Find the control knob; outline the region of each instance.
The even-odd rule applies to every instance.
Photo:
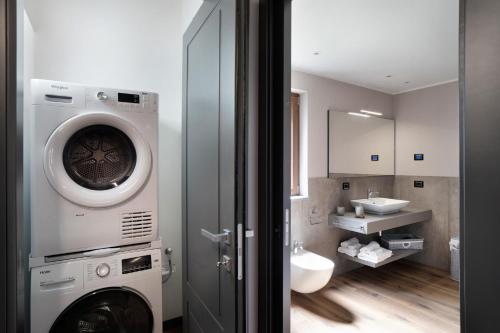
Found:
[[[107,277],[110,273],[110,267],[109,265],[105,263],[100,263],[96,268],[96,273],[99,277],[103,278]]]
[[[97,93],[97,99],[103,101],[109,100],[108,99],[108,95],[104,92],[101,91]]]

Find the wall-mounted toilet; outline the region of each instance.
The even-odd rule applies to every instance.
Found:
[[[291,289],[300,293],[312,293],[321,289],[328,283],[331,278],[334,268],[334,262],[326,258],[305,250],[304,251],[301,246],[298,249],[294,247],[294,251],[291,255]]]

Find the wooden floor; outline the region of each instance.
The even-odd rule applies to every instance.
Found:
[[[411,333],[426,333],[459,332],[459,290],[458,283],[450,279],[447,273],[430,267],[403,260],[375,269],[365,267],[334,278],[328,287],[314,294],[301,294],[292,292],[291,324],[291,333],[320,333],[324,332],[341,333],[394,333],[398,332]]]

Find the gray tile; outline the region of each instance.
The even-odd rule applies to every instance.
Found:
[[[459,228],[460,216],[460,182],[459,178],[450,178],[449,183],[449,238],[459,236],[460,232]]]
[[[414,207],[431,209],[433,213],[432,220],[409,226],[402,229],[413,233],[425,239],[424,250],[421,254],[412,257],[411,259],[421,263],[448,270],[450,257],[448,244],[449,238],[449,225],[450,207],[449,188],[450,178],[444,177],[427,177],[397,176],[395,183],[395,197],[402,199],[411,201],[410,207]],[[424,181],[424,188],[415,188],[413,185],[414,180],[420,180]]]
[[[431,221],[411,226],[398,231],[405,232],[412,232],[425,238],[425,250],[421,255],[413,256],[413,260],[447,270],[449,261],[449,252],[448,243],[450,234],[458,231],[458,179],[441,177],[382,176],[380,177],[316,178],[309,178],[309,198],[292,201],[291,214],[292,221],[291,232],[292,241],[297,240],[303,241],[305,248],[333,260],[336,264],[334,275],[348,271],[359,266],[337,256],[337,248],[342,240],[355,236],[366,242],[377,236],[362,237],[362,235],[331,227],[327,223],[328,215],[334,212],[337,206],[343,206],[348,210],[352,210],[350,199],[366,198],[368,187],[378,191],[382,197],[392,197],[410,200],[413,207],[428,208],[433,210],[433,217]],[[423,180],[426,186],[422,189],[413,188],[414,179]],[[342,190],[342,182],[350,182],[350,190]]]

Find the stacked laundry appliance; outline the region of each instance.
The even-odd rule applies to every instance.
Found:
[[[157,170],[158,112],[158,95],[153,93],[91,87],[54,81],[33,80],[31,90],[33,103],[28,119],[30,141],[31,305],[31,333],[116,332],[161,332],[162,301],[161,296],[161,242],[158,237]]]

